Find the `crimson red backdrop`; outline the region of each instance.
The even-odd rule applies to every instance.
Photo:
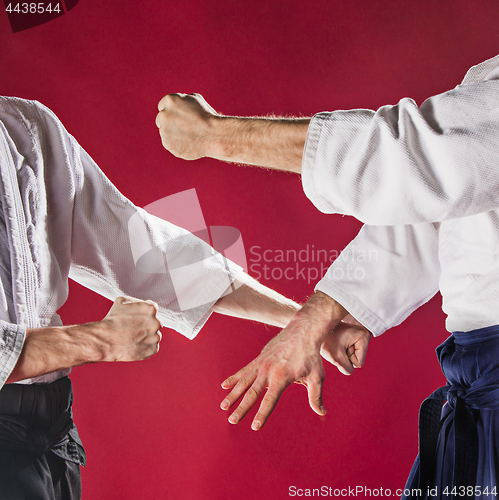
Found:
[[[254,276],[264,271],[258,259],[267,248],[269,272],[261,281],[302,302],[313,290],[314,280],[299,272],[302,267],[314,275],[325,262],[276,262],[277,250],[341,250],[356,233],[360,225],[353,219],[322,215],[305,199],[298,176],[238,167],[206,159],[189,163],[178,160],[162,149],[154,122],[157,101],[167,92],[201,92],[217,110],[230,114],[311,114],[323,110],[357,107],[376,108],[409,96],[419,101],[458,85],[468,67],[497,54],[499,5],[495,0],[414,1],[262,0],[184,0],[176,2],[105,0],[81,0],[72,11],[48,23],[13,35],[6,14],[0,13],[0,93],[40,100],[54,111],[124,194],[141,207],[170,194],[196,187],[208,225],[228,225],[240,229]],[[372,341],[366,366],[351,377],[343,377],[331,366],[326,367],[325,404],[330,413],[321,419],[309,409],[304,388],[296,385],[287,390],[266,427],[256,434],[249,429],[249,420],[232,427],[218,406],[224,395],[219,382],[255,357],[274,331],[259,325],[214,315],[193,342],[173,332],[165,332],[160,354],[142,363],[86,366],[74,370],[75,418],[88,452],[88,465],[83,472],[84,499],[283,499],[300,492],[296,488],[349,488],[369,488],[373,491],[356,495],[360,498],[402,488],[417,450],[417,412],[420,401],[443,382],[433,350],[446,336],[438,297],[399,327]],[[71,284],[70,299],[60,313],[67,324],[103,318],[110,303],[77,286]],[[293,280],[283,277],[283,269],[294,268]]]

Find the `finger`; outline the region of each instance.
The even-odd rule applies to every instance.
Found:
[[[163,111],[164,110],[170,105],[171,105],[176,95],[177,96],[181,96],[186,94],[181,94],[171,93],[166,95],[160,100],[158,104],[158,108],[159,112]]]
[[[350,353],[349,358],[354,367],[360,368],[364,365],[367,353],[368,344],[370,339],[370,335],[367,339],[361,339],[355,344],[349,348]]]
[[[246,391],[242,400],[236,409],[231,415],[228,420],[230,424],[236,424],[242,420],[245,416],[257,402],[263,393],[265,389],[266,384],[261,380],[257,378],[251,387]]]
[[[162,333],[158,330],[153,333],[149,334],[145,337],[142,340],[142,344],[143,343],[147,345],[154,345],[160,342],[162,338]]]
[[[126,308],[126,312],[130,315],[148,316],[152,319],[157,321],[156,316],[156,311],[155,307],[151,304],[145,301],[136,299],[129,301],[128,299],[122,303],[122,307]]]
[[[340,372],[344,375],[348,376],[352,374],[354,371],[354,366],[346,356],[346,359],[343,361],[335,363],[335,365]]]
[[[145,300],[144,302],[149,304],[153,306],[155,309],[157,314],[158,308],[158,307],[157,303],[149,299]]]
[[[352,374],[354,370],[354,367],[350,359],[345,351],[338,351],[333,358],[333,363],[341,373],[348,376]]]
[[[277,404],[283,392],[289,384],[288,382],[284,385],[269,386],[268,390],[262,400],[261,404],[257,413],[252,423],[251,428],[252,430],[256,431],[262,428],[265,423]]]
[[[241,378],[248,370],[248,365],[240,370],[235,374],[226,379],[221,385],[223,389],[230,389],[234,387]]]
[[[159,328],[161,328],[163,327],[163,323],[162,322],[157,316],[159,311],[159,307],[157,303],[149,299],[145,301],[145,302],[153,306],[154,308],[154,316],[158,322],[160,326]]]
[[[124,304],[141,303],[144,301],[140,299],[133,297],[127,296],[125,297],[119,297],[116,301],[120,300],[120,304]]]
[[[161,341],[162,335],[161,330],[162,326],[161,322],[156,318],[154,318],[154,322],[152,327],[151,330],[154,331],[154,335],[159,335]]]
[[[124,308],[126,308],[127,312],[132,314],[136,311],[137,315],[143,306],[143,301],[135,298],[126,296],[126,297],[122,296],[117,298],[116,298],[109,312],[109,313],[116,314],[122,313]]]
[[[166,107],[168,103],[169,100],[171,100],[171,94],[167,94],[160,100],[158,104],[158,108],[159,112],[163,111]]]
[[[162,337],[159,331],[158,333],[150,337],[148,341],[146,343],[153,351],[151,355],[156,353],[159,352],[160,344]]]
[[[326,409],[324,408],[322,396],[322,389],[324,380],[324,376],[314,376],[310,375],[307,382],[307,389],[308,393],[309,403],[313,411],[322,416],[326,414]]]
[[[256,378],[256,374],[247,374],[242,376],[236,384],[232,390],[225,398],[222,402],[220,406],[223,410],[226,410],[233,406],[234,404],[254,382]]]
[[[330,343],[325,343],[321,351],[322,357],[332,364],[337,367],[340,372],[345,375],[349,375],[353,373],[354,368],[348,356],[349,352],[347,351],[343,351],[344,347],[340,346],[331,346]]]
[[[161,129],[161,125],[162,125],[161,121],[163,116],[161,112],[161,110],[156,116],[155,123],[158,129]]]

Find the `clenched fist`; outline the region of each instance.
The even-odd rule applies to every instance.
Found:
[[[95,333],[97,342],[101,349],[103,361],[136,361],[146,359],[158,352],[161,339],[160,329],[162,325],[156,317],[157,307],[152,301],[144,301],[132,298],[118,297],[105,318],[99,322]]]
[[[210,155],[215,129],[214,120],[221,116],[198,94],[169,94],[162,98],[158,105],[159,112],[156,118],[156,124],[159,130],[163,146],[175,156],[188,160],[193,160]]]

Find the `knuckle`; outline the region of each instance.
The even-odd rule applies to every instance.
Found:
[[[246,395],[249,399],[255,400],[259,398],[259,392],[253,387],[251,387],[247,390]]]
[[[180,93],[171,93],[166,96],[166,101],[168,105],[174,105],[180,98],[181,100],[184,94]]]
[[[229,402],[229,408],[233,406],[233,405],[237,400],[238,398],[232,392],[228,394],[225,399],[227,399]]]
[[[246,375],[248,374],[244,374],[239,380],[237,385],[240,387],[245,387],[249,386],[252,382],[248,376]]]
[[[167,95],[162,98],[161,99],[158,103],[158,110],[161,111],[164,109],[168,102],[168,95]]]
[[[115,299],[114,304],[121,304],[126,300],[124,296],[120,296]]]
[[[277,404],[277,399],[273,394],[269,394],[268,391],[265,396],[263,398],[262,402],[269,405],[275,406],[276,402]]]

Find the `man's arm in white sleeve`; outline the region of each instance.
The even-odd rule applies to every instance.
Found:
[[[71,260],[70,277],[86,287],[112,300],[117,296],[123,295],[152,300],[158,305],[158,318],[165,327],[171,328],[190,338],[194,337],[213,311],[212,307],[242,271],[240,267],[228,260],[190,232],[152,215],[137,207],[121,194],[86,153],[73,139],[71,145],[75,152],[75,194],[71,246]]]
[[[366,110],[339,111],[315,115],[310,124],[303,158],[302,177],[305,194],[321,212],[350,215],[365,223],[373,225],[400,225],[442,221],[499,209],[499,170],[496,165],[499,154],[499,117],[496,112],[499,92],[499,79],[479,83],[463,85],[443,94],[432,97],[418,107],[412,99],[402,99],[396,106],[385,106],[376,111]]]
[[[499,119],[496,111],[499,88],[498,71],[499,57],[471,69],[462,86],[428,99],[420,108],[411,99],[404,99],[395,106],[384,106],[376,112],[369,110],[338,111],[316,115],[311,122],[307,119],[238,118],[219,115],[198,95],[168,95],[160,101],[157,123],[164,146],[176,155],[186,159],[208,156],[222,160],[301,172],[306,194],[322,212],[351,215],[366,223],[374,225],[398,225],[441,221],[489,211],[499,207],[499,170],[496,165],[499,154]]]
[[[71,257],[69,276],[81,284],[112,300],[121,295],[153,300],[158,305],[158,318],[165,327],[172,328],[190,338],[194,337],[212,312],[226,314],[284,327],[299,308],[295,302],[260,284],[242,272],[242,268],[224,257],[202,240],[184,229],[149,214],[134,205],[118,191],[90,157],[66,131],[51,112],[42,107],[41,111],[51,138],[57,137],[66,146],[68,163],[63,167],[60,161],[52,167],[55,171],[48,177],[47,182],[54,178],[64,179],[68,186],[67,196],[55,197],[53,202],[58,204],[50,209],[58,214],[57,225],[63,217],[71,221],[69,237],[62,231],[64,242],[69,241]],[[63,245],[59,236],[58,246]],[[48,223],[56,224],[51,218]]]

